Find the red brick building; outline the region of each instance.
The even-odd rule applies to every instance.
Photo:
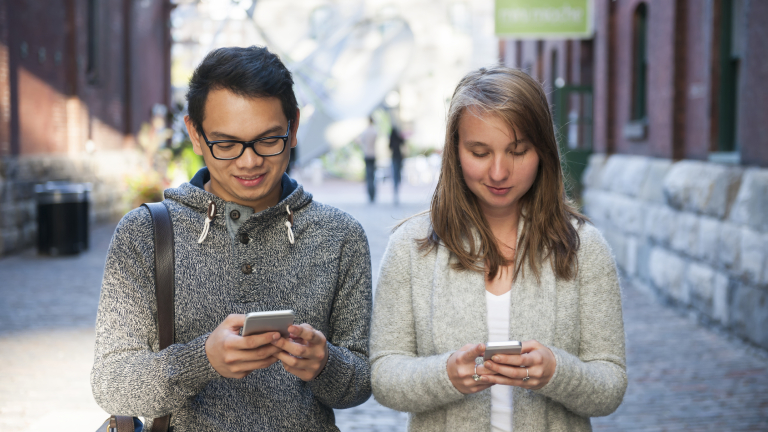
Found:
[[[13,156],[40,153],[64,153],[81,151],[88,138],[104,148],[119,149],[125,145],[124,140],[137,132],[141,124],[149,119],[152,106],[157,103],[168,105],[170,100],[170,37],[169,26],[170,2],[166,0],[0,0],[0,88],[3,114],[0,118],[0,156]]]
[[[94,208],[97,216],[113,213],[115,200],[108,196],[119,192],[119,179],[115,174],[129,168],[132,159],[128,154],[136,149],[135,137],[142,124],[150,120],[153,106],[170,104],[170,0],[0,0],[0,192],[0,206],[3,217],[0,253],[29,244],[34,235],[34,227],[27,222],[34,217],[31,200],[33,184],[49,180],[90,181],[94,183]]]
[[[768,0],[595,0],[595,33],[590,41],[500,41],[504,63],[526,69],[549,88],[563,153],[573,180],[579,180],[583,208],[611,245],[624,283],[656,295],[666,303],[697,314],[701,321],[724,329],[768,350],[768,54]]]
[[[594,97],[592,149],[596,152],[629,154],[676,159],[709,160],[768,167],[768,22],[768,2],[759,0],[595,0],[595,34],[593,39],[584,41],[545,40],[539,41],[501,40],[501,56],[506,65],[527,69],[554,92],[556,78],[562,78],[564,86],[590,86]]]

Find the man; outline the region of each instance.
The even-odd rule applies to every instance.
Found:
[[[375,198],[375,162],[376,150],[375,145],[377,137],[377,132],[372,115],[369,119],[369,125],[363,132],[360,137],[360,144],[363,151],[366,169],[366,180],[368,193],[370,202],[374,202]]]
[[[366,237],[359,223],[342,211],[312,201],[301,185],[284,174],[300,121],[291,75],[279,59],[265,48],[222,48],[209,53],[193,74],[188,94],[189,115],[184,119],[196,153],[203,156],[206,166],[188,183],[165,191],[165,202],[173,221],[175,245],[175,344],[159,351],[156,318],[153,233],[149,212],[141,207],[128,213],[116,228],[107,259],[97,319],[95,361],[91,378],[94,397],[101,407],[113,414],[142,416],[149,420],[169,414],[173,431],[335,431],[333,408],[355,407],[370,397],[370,366],[367,358],[371,291],[370,257]],[[291,338],[282,338],[277,331],[244,337],[238,335],[247,312],[293,309],[297,324],[289,327]]]

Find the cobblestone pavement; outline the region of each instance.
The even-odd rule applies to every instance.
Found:
[[[660,304],[648,294],[631,287],[623,287],[623,305],[627,346],[627,364],[629,385],[622,405],[610,416],[593,419],[594,430],[649,431],[768,431],[768,355],[728,336],[701,327],[694,320]]]
[[[56,424],[59,431],[93,430],[107,415],[93,402],[89,382],[94,336],[93,328],[105,253],[114,225],[93,227],[90,251],[74,257],[39,257],[33,249],[0,260],[0,432],[44,431]],[[624,304],[627,341],[629,387],[623,405],[611,416],[592,420],[595,430],[668,431],[687,430],[768,430],[768,355],[720,333],[703,328],[691,319],[662,305],[644,293],[630,287],[624,287]],[[400,206],[394,206],[388,189],[381,189],[378,204],[366,204],[363,185],[331,181],[318,186],[306,185],[318,201],[338,206],[361,221],[369,237],[375,276],[391,230],[402,218],[428,208],[429,188],[404,187]],[[406,414],[386,409],[371,399],[360,407],[336,411],[338,425],[342,431],[400,432],[405,430]]]

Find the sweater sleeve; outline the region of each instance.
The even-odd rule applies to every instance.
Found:
[[[383,405],[396,410],[419,413],[464,399],[464,395],[457,390],[450,381],[447,371],[447,361],[451,353],[419,357],[412,299],[412,268],[411,253],[420,253],[412,250],[414,239],[402,226],[391,238],[382,261],[372,319],[371,342],[372,379],[374,398]]]
[[[625,338],[623,324],[620,287],[615,262],[609,246],[596,229],[589,227],[583,238],[579,256],[580,314],[580,347],[578,356],[561,349],[550,347],[556,358],[556,370],[549,383],[542,388],[538,392],[560,403],[575,413],[587,417],[610,415],[621,404],[627,385],[625,354]]]
[[[211,380],[220,377],[209,363],[205,351],[206,333],[186,343],[174,344],[160,351],[157,331],[154,262],[154,243],[151,218],[147,209],[140,208],[127,214],[117,227],[108,251],[97,316],[94,366],[91,373],[91,384],[95,400],[107,412],[118,415],[142,416],[148,418],[161,417],[171,412],[199,393]]]
[[[339,260],[339,275],[333,307],[329,320],[329,330],[327,334],[329,357],[324,370],[308,384],[316,398],[322,403],[332,408],[340,409],[356,406],[368,400],[371,394],[371,371],[368,359],[368,343],[372,297],[370,252],[366,236],[360,224],[354,221],[354,225],[350,228],[348,237],[342,248]]]

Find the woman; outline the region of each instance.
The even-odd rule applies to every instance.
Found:
[[[451,100],[441,172],[430,211],[407,220],[393,234],[383,259],[374,307],[371,338],[372,385],[375,398],[386,407],[409,412],[410,431],[535,431],[540,430],[591,431],[589,417],[608,415],[620,405],[627,385],[620,291],[614,259],[603,237],[567,200],[551,115],[543,88],[525,73],[502,66],[471,72],[459,84]],[[522,355],[498,355],[483,363],[484,341],[522,340]]]

